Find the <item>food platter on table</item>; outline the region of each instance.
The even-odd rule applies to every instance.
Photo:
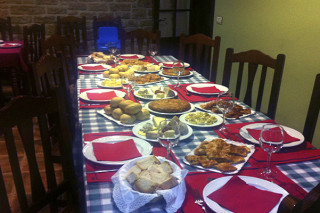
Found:
[[[188,116],[190,116],[190,114],[201,113],[205,113],[203,112],[189,112],[191,113],[187,113],[180,116],[179,119],[183,122],[191,126],[198,127],[202,127],[200,128],[207,127],[213,127],[221,125],[223,123],[223,119],[217,114],[212,113],[208,113],[208,116],[212,117],[210,119],[213,117],[215,118],[215,121],[211,123],[199,122],[201,123],[192,122],[188,120]],[[200,118],[199,120],[201,120]]]
[[[304,134],[302,134],[296,130],[286,126],[281,125],[286,133],[291,136],[299,139],[296,141],[285,143],[284,142],[283,147],[290,147],[297,146],[303,143],[305,139],[303,135]],[[240,135],[247,140],[255,144],[259,144],[259,141],[254,138],[248,133],[247,129],[262,129],[263,125],[269,124],[267,123],[253,123],[255,124],[250,124],[242,127],[240,130]]]
[[[110,102],[111,99],[101,100],[93,100],[88,98],[87,94],[90,93],[102,93],[114,91],[115,93],[118,97],[123,97],[121,98],[125,97],[126,93],[121,91],[109,89],[91,89],[93,90],[88,90],[79,94],[79,98],[85,101],[90,102]]]
[[[139,73],[143,74],[148,73],[157,73],[162,70],[161,66],[152,64],[149,64],[145,65],[133,65],[132,68],[133,69],[135,73]]]
[[[136,85],[140,86],[145,85],[157,83],[167,80],[169,79],[164,77],[163,77],[157,74],[147,74],[143,75],[135,75],[135,79]]]
[[[156,86],[152,86],[147,88],[142,88],[135,90],[134,91],[134,95],[139,98],[147,100],[157,100],[167,98],[173,98],[177,96],[177,92],[173,90],[172,90],[168,87]]]
[[[82,151],[84,156],[86,159],[95,163],[107,165],[122,165],[134,159],[131,159],[123,161],[98,161],[95,156],[93,150],[92,142],[107,143],[114,143],[123,141],[131,139],[133,139],[135,144],[136,144],[138,150],[142,156],[147,156],[151,154],[152,150],[152,146],[146,141],[140,138],[129,136],[106,136],[108,137],[104,137],[96,139],[90,142],[85,146],[84,147]]]
[[[97,85],[98,86],[102,88],[118,89],[122,88],[121,79],[112,79],[106,78],[105,80],[101,81],[98,82]]]
[[[120,59],[130,59],[128,60],[133,59],[139,59],[140,60],[145,58],[145,56],[144,55],[134,54],[121,54],[120,57]]]
[[[197,84],[192,84],[187,86],[186,89],[190,92],[197,94],[206,95],[218,95],[219,93],[220,92],[214,93],[210,93],[198,92],[194,90],[193,91],[193,87],[202,88],[211,87],[215,87],[222,92],[225,93],[229,90],[228,87],[222,86],[224,85],[205,83],[195,83]]]
[[[177,112],[163,112],[152,110],[149,106],[151,102],[148,102],[145,106],[146,109],[150,111],[149,112],[160,115],[166,115],[170,116],[181,115],[185,113],[187,113],[193,111],[195,109],[194,105],[190,103],[190,109],[186,110],[187,111]],[[177,100],[175,99],[161,99],[164,100]]]
[[[110,69],[111,67],[112,69],[112,66],[104,64],[82,64],[84,65],[79,65],[78,68],[79,70],[87,72],[102,72]],[[96,69],[87,69],[90,67],[100,67]]]
[[[171,78],[176,78],[179,77],[175,74],[176,75],[170,75],[162,73],[165,71],[163,70],[158,73],[162,76],[163,76]],[[184,78],[193,76],[194,75],[193,71],[187,71],[185,72],[190,72],[186,75],[180,75],[180,78]]]
[[[232,177],[233,176],[224,176],[226,177],[221,177],[211,181],[204,187],[203,192],[203,197],[205,202],[209,208],[215,212],[224,213],[232,213],[229,210],[221,206],[217,203],[208,197],[209,195],[223,187]],[[281,187],[276,184],[266,180],[254,177],[246,176],[237,176],[244,181],[249,185],[255,187],[259,189],[268,191],[276,193],[282,194],[282,196],[279,201],[270,212],[270,213],[274,213],[278,212],[278,210],[279,206],[282,201],[289,193]],[[237,193],[237,191],[233,191],[229,193]]]
[[[134,123],[122,123],[121,121],[114,118],[110,115],[107,115],[104,110],[105,109],[100,109],[102,110],[97,110],[97,113],[102,116],[109,120],[110,120],[122,126],[132,127],[143,121],[137,120],[134,121]]]
[[[163,63],[159,63],[159,65],[164,67],[167,68],[172,68],[173,67],[173,63],[175,62],[161,62]],[[184,67],[188,67],[191,65],[188,63],[184,62]]]

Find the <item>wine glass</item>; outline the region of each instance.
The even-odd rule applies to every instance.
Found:
[[[117,43],[115,42],[108,42],[107,47],[108,45],[108,50],[112,56],[113,55],[117,52],[118,49],[117,48]]]
[[[222,92],[220,92],[217,98],[216,103],[217,108],[222,112],[223,116],[223,122],[219,129],[219,131],[226,131],[227,129],[225,124],[226,114],[232,110],[234,106],[234,102],[235,102],[234,96],[232,92],[226,92],[228,93]]]
[[[276,124],[267,124],[265,125],[264,125],[261,131],[259,140],[260,146],[262,149],[268,153],[267,161],[267,165],[265,169],[261,172],[260,171],[260,176],[261,176],[265,179],[271,179],[271,180],[277,177],[278,175],[276,171],[272,170],[270,166],[271,158],[272,153],[279,151],[282,148],[284,139],[284,131],[282,127],[280,125]]]
[[[166,148],[167,152],[167,157],[165,158],[169,159],[170,154],[172,147],[178,144],[179,143],[180,135],[179,123],[177,121],[173,120],[166,120],[168,119],[161,121],[158,126],[158,141],[162,146]]]
[[[172,87],[176,88],[181,88],[182,86],[180,84],[180,76],[184,71],[184,62],[182,61],[177,61],[173,62],[173,72],[177,74],[177,84]]]
[[[115,64],[115,67],[119,65],[120,65],[120,50],[118,49],[116,49],[115,53],[114,51],[112,58],[113,56],[113,60]]]
[[[158,49],[156,44],[152,43],[149,45],[149,47],[148,51],[151,56],[153,57],[158,53]]]
[[[127,94],[129,100],[130,98],[130,94],[133,89],[134,89],[135,85],[135,78],[134,74],[125,74],[127,75],[123,75],[121,79],[122,87],[126,92],[127,90]]]

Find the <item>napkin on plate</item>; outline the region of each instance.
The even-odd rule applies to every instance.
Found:
[[[88,98],[88,99],[93,100],[111,100],[112,98],[117,96],[115,92],[113,91],[108,91],[110,92],[106,92],[98,93],[88,92],[86,93]]]
[[[134,139],[130,139],[125,141],[114,143],[102,143],[92,142],[93,150],[95,156],[98,161],[121,161],[130,159],[142,156],[140,152],[138,150],[133,140]]]
[[[86,70],[105,70],[105,68],[101,65],[90,66],[82,65],[81,67]]]
[[[215,86],[210,86],[208,87],[192,87],[192,90],[196,91],[194,92],[205,93],[219,93],[222,91],[220,90]]]
[[[165,62],[164,61],[163,66],[167,67],[171,67],[172,69],[173,65],[174,62],[167,63]],[[182,67],[182,64],[180,63],[178,63],[177,66]]]
[[[260,133],[261,133],[261,129],[250,129],[248,128],[247,130],[250,135],[255,139],[259,141]],[[300,140],[298,139],[300,138],[296,138],[291,136],[285,131],[284,132],[284,143],[288,143],[296,141]],[[271,139],[276,139],[277,135],[269,135],[270,139],[273,140]]]
[[[234,212],[241,213],[241,212],[245,213],[254,212],[267,212],[271,211],[278,202],[283,195],[278,193],[262,190],[257,188],[253,186],[247,184],[247,183],[237,176],[233,176],[226,184],[219,189],[210,194],[210,195],[207,197],[216,202],[220,205]]]
[[[137,55],[127,56],[122,55],[121,58],[126,59],[139,59],[139,57]]]

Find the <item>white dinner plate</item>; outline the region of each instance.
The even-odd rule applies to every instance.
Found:
[[[79,98],[86,101],[91,102],[110,102],[111,99],[101,100],[92,100],[88,98],[87,93],[100,93],[114,91],[118,97],[123,97],[121,98],[125,97],[126,93],[121,91],[108,89],[92,89],[94,90],[89,90],[81,93],[79,94]]]
[[[209,113],[214,113],[210,110],[204,109],[199,105],[202,105],[207,103],[209,102],[196,102],[198,103],[194,103],[195,107],[196,108]],[[255,114],[256,112],[255,110],[251,109],[251,113],[249,114],[245,114],[239,117],[238,119],[239,119]],[[248,108],[242,104],[241,103],[236,101],[235,103],[242,106],[244,108]],[[230,118],[226,117],[226,119],[230,120],[234,120],[237,118]],[[222,117],[222,112],[221,115]]]
[[[171,90],[174,94],[174,96],[167,97],[163,98],[156,98],[156,95],[153,95],[152,99],[151,97],[145,97],[141,96],[138,92],[139,92],[139,88],[138,90],[134,90],[134,95],[139,98],[146,100],[157,100],[164,99],[175,98],[177,96],[177,92],[173,90]],[[146,88],[149,92],[149,94],[153,94],[151,88]],[[144,87],[143,89],[145,89]]]
[[[145,56],[136,54],[124,54],[120,55],[121,60],[122,59],[126,59],[130,60],[130,58],[125,58],[127,57],[136,56],[134,55],[138,56],[138,58],[139,60],[145,58]]]
[[[112,89],[118,89],[122,88],[122,85],[116,86],[106,86],[102,84],[104,81],[105,80],[98,82],[97,81],[97,86],[100,86],[98,87],[109,89],[107,88]]]
[[[267,124],[271,124],[269,123],[253,123],[255,124],[250,124],[242,127],[240,130],[240,135],[247,140],[253,143],[258,144],[259,144],[259,141],[255,139],[249,134],[247,130],[248,128],[253,129],[262,129],[263,125]],[[291,147],[299,145],[304,142],[305,138],[304,137],[301,133],[296,130],[292,129],[292,128],[281,125],[286,132],[291,136],[299,139],[300,140],[288,143],[284,143],[283,146],[284,147]]]
[[[177,76],[163,74],[163,71],[160,71],[159,74],[166,77],[173,78],[177,78]],[[190,71],[189,75],[180,76],[180,78],[184,78],[189,77],[194,75],[193,71]]]
[[[227,139],[225,139],[226,142],[230,144],[233,144],[239,146],[247,146],[250,150],[250,151],[244,159],[245,159],[244,162],[235,164],[232,165],[237,168],[235,171],[228,172],[224,172],[216,169],[214,168],[206,168],[199,165],[192,165],[184,158],[183,157],[183,162],[188,165],[204,170],[212,171],[214,172],[226,174],[237,174],[242,168],[255,151],[255,146],[234,141]],[[217,137],[212,136],[210,137],[206,137],[204,141],[210,141],[214,139],[217,139]],[[188,155],[193,155],[196,148],[192,150]]]
[[[137,119],[134,123],[130,124],[121,123],[120,120],[117,120],[112,117],[112,115],[109,115],[105,114],[104,109],[100,109],[102,110],[97,110],[97,113],[101,115],[109,120],[110,120],[118,124],[119,125],[123,126],[132,127],[140,123],[141,122],[143,121],[138,120]]]
[[[152,142],[158,142],[158,140],[156,139],[152,139],[146,138],[146,136],[141,135],[138,133],[140,129],[142,129],[143,126],[147,123],[153,123],[151,119],[150,120],[144,121],[134,126],[132,130],[133,134],[138,137],[145,140]],[[189,138],[193,133],[193,129],[188,125],[187,124],[188,129],[188,133],[186,135],[180,136],[180,140],[183,140]]]
[[[136,84],[137,86],[141,86],[153,84],[161,82],[168,80],[168,78],[163,77],[163,80],[152,82],[150,82],[142,84]]]
[[[214,116],[215,116],[217,120],[217,121],[212,124],[196,124],[190,123],[190,122],[186,120],[186,116],[190,113],[185,113],[187,114],[184,114],[179,117],[180,121],[181,121],[191,126],[198,127],[212,127],[217,126],[223,123],[223,121],[222,117],[217,114],[212,113],[209,115]]]
[[[135,73],[143,74],[150,73],[157,73],[161,71],[163,69],[153,71],[149,71],[147,70],[141,71],[135,70],[133,69]]]
[[[220,93],[203,93],[197,92],[192,89],[192,87],[196,87],[201,88],[206,87],[210,87],[214,86],[221,91],[225,93],[226,92],[228,91],[228,87],[223,86],[223,85],[216,84],[202,83],[198,83],[196,84],[192,84],[187,86],[186,89],[190,92],[203,95],[217,95]]]
[[[253,186],[259,189],[277,193],[282,194],[282,196],[279,201],[275,206],[270,212],[271,213],[276,213],[282,200],[286,197],[289,193],[281,187],[273,183],[259,178],[247,176],[237,176],[240,178],[244,181],[249,185]],[[228,210],[220,205],[209,198],[208,197],[210,194],[224,186],[232,177],[233,176],[228,176],[219,178],[213,180],[206,185],[203,191],[203,197],[205,202],[208,206],[211,209],[215,212],[224,213],[230,213],[232,212]],[[234,191],[230,193],[236,193],[238,192]]]
[[[22,46],[22,44],[18,43],[1,43],[0,46],[0,48],[17,48]]]
[[[164,67],[167,68],[172,68],[173,67],[173,63],[175,62],[162,62],[164,63],[160,63],[159,65]],[[189,67],[190,65],[190,64],[185,62],[184,65],[184,67]]]
[[[180,115],[193,111],[195,109],[194,105],[190,103],[191,107],[190,109],[184,112],[172,113],[168,113],[158,112],[153,110],[149,108],[149,103],[151,102],[148,102],[145,106],[145,108],[151,112],[152,113],[162,115],[170,115],[168,116],[172,115],[172,116],[176,115]]]
[[[104,64],[82,64],[84,65],[79,65],[78,68],[79,70],[89,72],[100,72],[108,70],[111,68],[112,68],[112,66]],[[104,67],[104,69],[92,70],[85,69],[86,66],[91,67],[98,66],[100,65]]]
[[[109,136],[105,137],[99,138],[90,142],[84,147],[82,151],[85,158],[95,163],[107,165],[121,165],[126,163],[133,159],[131,159],[123,161],[98,161],[95,156],[93,152],[93,149],[92,142],[107,143],[114,143],[123,141],[131,139],[133,139],[136,145],[138,150],[141,154],[142,156],[146,156],[151,154],[152,150],[152,146],[146,141],[142,139],[130,136]]]

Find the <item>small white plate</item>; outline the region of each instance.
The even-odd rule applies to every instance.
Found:
[[[105,100],[92,100],[87,97],[87,93],[100,93],[114,91],[118,97],[123,97],[121,98],[125,97],[126,93],[122,92],[122,91],[107,89],[92,89],[94,90],[89,90],[81,93],[79,94],[79,98],[86,101],[91,102],[110,102],[111,99]]]
[[[174,94],[174,96],[162,98],[157,98],[155,97],[157,96],[153,95],[153,98],[144,97],[140,95],[139,96],[139,92],[138,94],[139,90],[135,90],[134,93],[135,96],[142,99],[147,100],[157,100],[164,99],[175,98],[177,96],[177,92],[173,90],[171,90]],[[152,93],[151,88],[146,88],[149,92],[149,94],[154,94]]]
[[[186,89],[190,92],[203,95],[217,95],[220,93],[203,93],[197,92],[192,89],[192,87],[196,87],[200,88],[207,87],[212,87],[214,86],[221,91],[225,93],[226,92],[228,91],[228,88],[222,85],[216,84],[202,83],[198,83],[196,84],[192,84],[187,86]]]
[[[199,165],[192,165],[184,158],[183,157],[183,162],[189,165],[200,169],[207,170],[219,173],[228,174],[237,174],[245,164],[254,152],[255,151],[255,147],[254,145],[250,145],[226,139],[225,141],[230,144],[233,144],[239,146],[247,146],[250,150],[250,151],[245,158],[244,156],[245,161],[241,163],[233,164],[233,166],[237,168],[235,171],[227,172],[223,172],[219,170],[212,168],[206,168]],[[210,141],[214,139],[218,139],[217,138],[212,136],[210,137],[205,138],[205,141]],[[194,155],[194,151],[196,148],[192,150],[188,155]]]
[[[102,110],[97,110],[97,113],[101,115],[109,120],[110,120],[122,126],[132,127],[140,123],[141,122],[143,121],[136,120],[133,124],[125,124],[120,122],[120,120],[117,120],[115,119],[110,115],[105,114],[104,109],[100,109]]]
[[[122,85],[111,87],[113,86],[106,86],[101,84],[105,81],[101,81],[97,83],[97,87],[98,86],[102,88],[106,88],[109,89],[107,88],[112,89],[118,89],[122,88]]]
[[[153,123],[152,120],[146,120],[148,121],[144,121],[134,126],[132,130],[133,134],[138,137],[145,140],[153,142],[158,142],[158,140],[156,139],[150,139],[145,136],[141,135],[138,133],[140,129],[142,129],[143,126],[147,123]],[[188,133],[185,135],[180,136],[180,140],[183,140],[189,138],[193,133],[193,129],[189,126],[187,124],[188,129]]]
[[[247,129],[262,129],[263,125],[267,124],[269,123],[253,123],[255,124],[250,124],[242,127],[240,130],[240,135],[244,138],[253,143],[258,144],[259,144],[259,141],[255,139],[248,133]],[[305,138],[304,137],[301,133],[296,130],[292,129],[292,128],[281,125],[286,132],[291,136],[299,139],[300,140],[288,143],[285,143],[284,142],[283,147],[290,147],[297,146],[304,142]]]
[[[176,78],[179,76],[169,75],[163,74],[163,71],[160,71],[159,74],[166,77],[172,78]],[[180,78],[184,78],[189,77],[194,75],[193,70],[192,72],[191,70],[189,75],[180,76]]]
[[[149,108],[149,103],[151,102],[148,102],[145,106],[145,108],[151,112],[152,113],[162,115],[170,115],[168,116],[172,115],[172,116],[176,115],[180,115],[193,111],[195,109],[194,105],[190,103],[191,107],[190,109],[184,112],[172,113],[164,113],[155,111]]]
[[[166,68],[172,68],[173,67],[173,63],[175,62],[163,62],[158,65],[165,67]],[[191,65],[188,63],[184,62],[184,67],[188,67]]]
[[[211,113],[210,114],[211,116],[215,116],[217,119],[218,120],[214,123],[209,125],[210,124],[205,125],[207,124],[193,124],[187,121],[186,118],[186,117],[189,113],[185,114],[184,114],[179,117],[180,121],[181,121],[191,126],[198,127],[212,127],[217,126],[223,123],[223,121],[222,117],[217,114]]]
[[[110,69],[111,67],[112,69],[112,66],[103,64],[82,64],[84,65],[79,65],[78,68],[79,70],[89,72],[102,72]],[[91,70],[85,69],[86,66],[90,67],[99,66],[99,65],[104,67],[104,69],[95,70]]]
[[[150,73],[157,73],[161,71],[163,69],[153,71],[149,71],[147,70],[141,71],[135,70],[133,69],[135,73],[143,74]]]
[[[0,43],[0,48],[18,48],[22,46],[22,44],[18,43],[2,43],[1,45]]]
[[[132,160],[132,159],[127,160],[123,161],[98,161],[95,156],[93,152],[93,149],[92,142],[107,143],[114,143],[131,139],[133,139],[136,145],[138,150],[141,154],[142,156],[146,156],[151,154],[152,150],[152,146],[146,141],[142,139],[130,136],[109,136],[100,138],[88,143],[83,149],[82,151],[85,158],[95,163],[107,165],[122,165]]]
[[[210,194],[224,186],[232,177],[233,176],[228,176],[219,178],[213,180],[206,185],[203,191],[203,197],[205,202],[208,206],[209,208],[215,212],[224,213],[230,213],[232,212],[228,210],[220,205],[209,198],[208,197]],[[282,196],[279,201],[275,206],[270,212],[271,213],[276,213],[278,210],[279,206],[281,202],[289,193],[281,187],[271,182],[258,178],[247,176],[237,176],[240,178],[244,181],[249,185],[253,186],[259,189],[277,193],[282,194]],[[231,193],[238,193],[235,191]]]
[[[127,58],[125,57],[131,57],[136,55],[137,56],[138,56],[137,60],[138,58],[139,60],[145,58],[145,56],[136,54],[123,54],[119,56],[121,57],[120,58],[124,60],[125,59],[131,60],[131,58]],[[135,58],[132,58],[132,59],[136,59]]]

